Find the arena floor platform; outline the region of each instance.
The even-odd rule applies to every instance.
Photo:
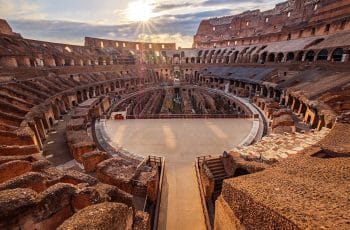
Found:
[[[145,156],[152,155],[164,156],[166,159],[166,173],[163,190],[159,224],[160,229],[205,229],[204,219],[201,206],[199,192],[195,176],[194,164],[193,163],[196,156],[211,154],[219,154],[226,150],[228,150],[241,143],[249,133],[252,127],[252,120],[248,119],[164,119],[160,120],[130,120],[118,121],[108,120],[106,124],[106,132],[111,141],[111,145],[118,147],[122,147],[130,152]]]

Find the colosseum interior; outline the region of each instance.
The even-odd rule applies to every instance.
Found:
[[[13,31],[6,19],[0,19],[0,229],[240,229],[350,229],[350,0],[287,0],[266,11],[254,10],[230,16],[211,18],[201,21],[194,36],[192,48],[177,48],[175,43],[155,43],[113,40],[85,37],[85,45],[73,45],[27,39]]]

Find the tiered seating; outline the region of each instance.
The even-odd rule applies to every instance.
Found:
[[[11,82],[0,87],[1,103],[8,106],[0,106],[1,121],[0,182],[0,207],[2,211],[0,215],[0,228],[16,228],[29,229],[36,228],[55,229],[75,213],[79,214],[84,213],[79,211],[91,205],[106,202],[116,202],[125,204],[113,204],[113,218],[125,218],[119,211],[127,209],[127,225],[144,229],[150,229],[150,215],[141,211],[144,207],[134,206],[134,196],[119,189],[117,185],[126,191],[122,184],[113,181],[103,180],[104,176],[114,177],[119,174],[109,174],[115,170],[124,171],[117,169],[106,160],[113,157],[98,149],[98,145],[87,131],[91,120],[99,118],[109,109],[111,103],[108,94],[116,94],[120,91],[125,91],[120,87],[128,85],[134,87],[137,82],[129,77],[120,78],[120,73],[92,73],[83,75],[61,76],[52,75],[21,82]],[[100,180],[112,185],[103,184],[95,177],[73,170],[61,170],[55,167],[40,154],[45,140],[61,118],[66,113],[71,114],[67,126],[67,133],[68,143],[73,155],[78,162],[82,163],[87,172],[93,172],[97,169]],[[157,165],[151,166],[144,162],[135,165],[132,172],[125,172],[130,174],[132,179],[128,185],[136,187],[129,191],[140,197],[149,195],[149,200],[155,203],[159,176]],[[112,205],[108,203],[100,205],[106,208]],[[98,167],[99,162],[103,162],[102,166]],[[134,186],[135,179],[139,183]]]

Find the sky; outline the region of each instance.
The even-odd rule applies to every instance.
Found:
[[[32,39],[71,44],[84,45],[84,36],[109,39],[152,42],[176,42],[181,48],[188,48],[192,46],[193,38],[201,20],[214,17],[218,17],[236,14],[249,10],[258,9],[265,10],[273,8],[281,0],[188,0],[184,1],[178,0],[0,0],[0,18],[6,19],[15,32],[21,33],[23,37]]]

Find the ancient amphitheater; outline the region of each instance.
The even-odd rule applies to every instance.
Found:
[[[284,229],[350,229],[350,0],[288,0],[267,11],[249,11],[236,15],[202,20],[193,41],[193,48],[177,49],[175,43],[152,43],[112,40],[87,37],[83,46],[26,39],[12,30],[5,19],[0,20],[0,229]]]

